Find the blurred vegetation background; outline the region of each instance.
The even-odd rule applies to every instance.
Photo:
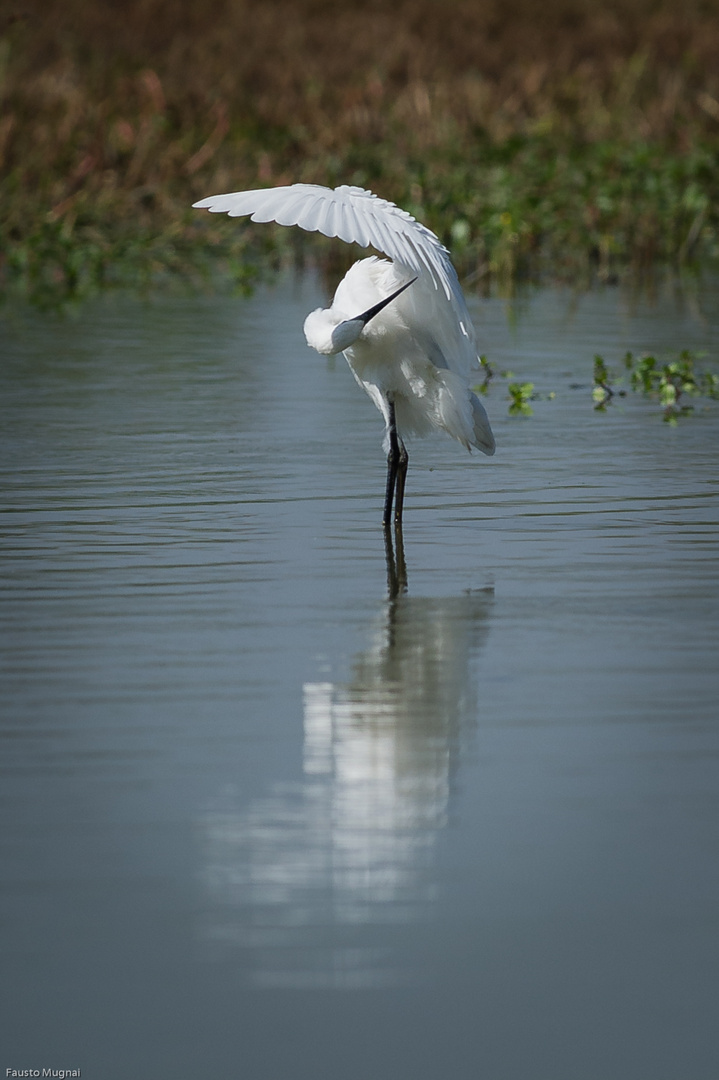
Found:
[[[589,283],[667,265],[696,265],[719,259],[719,0],[398,0],[394,3],[330,0],[3,0],[0,9],[0,291],[44,303],[82,296],[108,283],[138,286],[176,276],[248,284],[268,266],[311,255],[324,265],[358,257],[343,246],[309,239],[297,230],[250,226],[191,210],[191,202],[210,193],[301,181],[365,185],[409,210],[441,235],[471,288],[549,275]]]

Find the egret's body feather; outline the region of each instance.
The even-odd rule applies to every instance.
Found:
[[[468,380],[478,369],[477,358],[468,338],[456,333],[455,323],[443,317],[446,306],[427,278],[421,278],[369,322],[355,342],[343,351],[357,381],[369,395],[388,421],[387,401],[392,398],[395,404],[397,429],[400,435],[427,435],[433,430],[442,430],[469,448],[474,446],[490,454],[494,452],[494,441],[483,406],[468,388]],[[350,320],[352,311],[365,310],[406,283],[409,278],[407,268],[371,256],[354,264],[339,285],[330,310],[342,320]]]

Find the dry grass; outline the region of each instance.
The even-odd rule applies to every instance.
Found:
[[[295,181],[362,183],[416,211],[454,245],[461,262],[480,277],[516,274],[540,261],[555,268],[630,263],[714,253],[717,246],[717,151],[719,147],[719,0],[630,0],[604,4],[580,0],[408,0],[393,5],[322,0],[207,0],[203,6],[170,0],[135,0],[131,3],[15,0],[0,13],[0,167],[2,171],[1,246],[6,280],[76,291],[127,266],[142,274],[200,263],[199,245],[214,239],[229,253],[229,223],[194,219],[188,208],[194,198],[217,191]],[[239,229],[233,239],[239,270],[253,258]]]

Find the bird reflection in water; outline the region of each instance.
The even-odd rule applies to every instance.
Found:
[[[394,543],[390,525],[385,525],[384,530],[385,551],[387,567],[388,595],[390,602],[407,591],[407,574],[404,551],[402,528],[401,524],[395,522],[394,529]]]
[[[492,599],[491,591],[469,592],[449,599],[406,596],[406,573],[400,533],[386,539],[389,595],[371,628],[369,647],[354,658],[347,682],[309,682],[303,688],[304,740],[302,781],[273,785],[269,795],[244,808],[236,791],[227,792],[202,817],[207,898],[205,940],[223,953],[232,947],[240,949],[251,982],[265,986],[358,988],[402,981],[411,976],[393,954],[392,928],[428,917],[437,889],[434,855],[438,835],[446,825],[453,778],[463,734],[476,722],[477,704],[470,663],[485,638]]]

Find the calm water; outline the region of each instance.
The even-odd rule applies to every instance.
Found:
[[[501,300],[474,304],[484,352],[543,393],[531,417],[511,417],[499,378],[486,401],[500,448],[491,461],[438,438],[412,445],[403,545],[408,591],[390,597],[403,573],[401,549],[387,555],[379,525],[384,481],[380,419],[340,359],[329,364],[304,347],[303,315],[323,300],[318,283],[304,279],[245,300],[104,298],[72,320],[6,314],[0,330],[0,463],[2,474],[2,914],[2,1068],[77,1068],[85,1080],[222,1076],[256,1080],[716,1080],[719,1070],[716,1018],[719,983],[719,706],[718,404],[698,402],[696,415],[672,429],[648,401],[625,397],[602,416],[591,409],[591,368],[596,351],[616,365],[626,350],[703,350],[718,367],[719,311],[715,286],[686,299],[667,290],[652,304],[609,291],[574,299],[569,293],[535,293],[509,312]]]

